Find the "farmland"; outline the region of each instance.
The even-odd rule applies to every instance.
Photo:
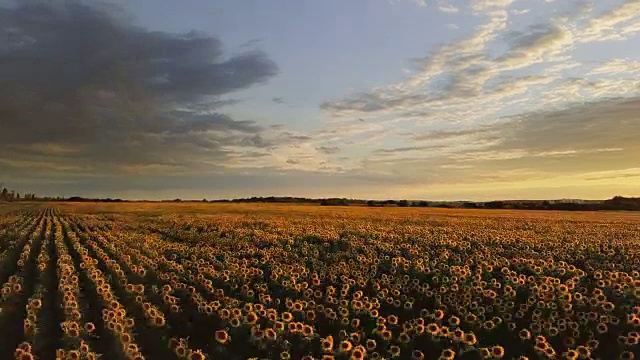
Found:
[[[303,205],[155,203],[94,204],[50,203],[0,209],[0,328],[4,330],[0,344],[0,359],[240,359],[253,358],[286,359],[436,359],[527,358],[596,359],[634,359],[640,339],[640,215],[622,212],[573,212],[343,207],[326,207]]]

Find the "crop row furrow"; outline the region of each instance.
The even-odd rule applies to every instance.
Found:
[[[148,353],[150,358],[164,358],[176,356],[170,352],[169,343],[172,334],[169,329],[173,329],[177,327],[170,327],[166,320],[166,315],[146,294],[150,292],[144,285],[144,271],[131,263],[129,258],[110,244],[106,244],[100,234],[95,230],[87,230],[80,236],[82,243],[94,257],[98,259],[103,270],[113,275],[112,284],[117,294],[122,300],[127,302],[128,308],[139,324],[141,346],[144,352]],[[184,357],[191,356],[195,358],[200,352],[185,348]]]
[[[83,291],[89,294],[92,306],[90,310],[94,312],[92,318],[94,319],[98,316],[95,312],[99,311],[101,315],[101,333],[106,335],[104,340],[111,342],[109,353],[117,359],[143,359],[131,329],[135,326],[134,318],[129,317],[125,308],[115,295],[106,276],[97,266],[98,260],[91,257],[88,252],[81,244],[75,233],[69,229],[69,224],[63,220],[62,225],[65,230],[64,243],[68,250],[73,263],[76,269],[80,269],[83,276]]]
[[[16,350],[25,337],[29,338],[36,329],[36,324],[27,318],[25,322],[29,300],[34,292],[38,272],[37,261],[48,226],[48,214],[51,210],[44,210],[40,216],[37,225],[32,232],[26,235],[26,240],[15,262],[15,266],[5,266],[4,270],[10,269],[7,273],[13,272],[2,287],[2,298],[0,306],[0,323],[3,329],[7,330],[0,347],[0,358],[8,358],[13,357]]]

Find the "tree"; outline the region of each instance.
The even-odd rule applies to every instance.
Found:
[[[504,203],[501,201],[492,201],[485,203],[485,208],[492,209],[500,209],[504,208]]]

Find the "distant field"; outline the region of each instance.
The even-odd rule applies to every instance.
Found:
[[[0,202],[0,215],[12,212],[30,209],[40,208],[44,206],[40,203],[32,202]]]
[[[63,202],[61,203],[52,203],[51,206],[77,213],[95,214],[100,213],[113,213],[147,215],[159,215],[169,213],[210,215],[231,214],[278,214],[288,216],[299,216],[329,214],[360,217],[379,216],[460,216],[483,217],[552,218],[564,218],[582,220],[591,220],[614,221],[627,219],[631,221],[640,220],[640,212],[610,211],[560,211],[485,209],[457,209],[412,207],[407,208],[399,207],[336,206],[324,206],[304,204],[243,203],[209,203],[187,202],[143,202],[121,203],[105,203]]]
[[[638,352],[640,324],[640,214],[621,212],[575,212],[409,208],[330,207],[305,205],[201,203],[48,203],[31,205],[0,205],[0,328],[6,329],[0,344],[0,359],[95,359],[102,353],[104,359],[244,359],[248,358],[299,359],[398,358],[402,359],[561,358],[626,359]]]

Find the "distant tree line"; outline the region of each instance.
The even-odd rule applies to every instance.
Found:
[[[0,184],[0,202],[4,202],[25,201],[32,201],[37,200],[36,194],[28,193],[21,194],[13,190],[10,190]]]
[[[619,196],[606,200],[515,200],[481,202],[461,201],[440,201],[408,200],[368,200],[341,198],[324,198],[316,199],[297,197],[256,197],[235,199],[211,200],[201,200],[205,202],[257,203],[289,203],[318,204],[322,206],[347,206],[351,205],[358,206],[381,207],[425,207],[448,208],[487,209],[543,210],[586,211],[619,210],[640,211],[640,198],[630,198]],[[171,201],[182,201],[178,199]]]
[[[76,202],[125,202],[126,200],[119,199],[105,198],[86,198],[77,196],[73,196],[68,198],[58,199],[59,201]]]
[[[420,201],[398,200],[369,200],[366,202],[367,206],[374,207],[396,206],[399,207],[428,207],[430,202],[424,201]]]
[[[268,197],[258,197],[211,200],[203,199],[199,202],[210,203],[284,203],[317,204],[323,206],[350,206],[389,207],[427,207],[450,208],[485,209],[545,210],[584,211],[622,210],[629,211],[640,211],[640,198],[616,196],[607,200],[514,200],[479,202],[463,201],[435,201],[413,200],[369,200],[342,198],[311,198],[284,196],[270,196]],[[5,188],[0,184],[0,201],[4,202],[15,201],[57,201],[80,202],[128,202],[128,200],[107,198],[89,198],[74,196],[66,198],[60,197],[39,197],[31,193],[20,194],[12,190]],[[170,200],[162,200],[162,202],[197,202],[193,200],[184,200],[178,198]]]
[[[640,211],[640,198],[630,198],[619,196],[606,200],[514,200],[479,202],[463,201],[435,201],[413,200],[368,200],[341,198],[324,198],[316,199],[296,197],[271,197],[256,197],[235,199],[211,200],[201,200],[205,202],[259,203],[291,203],[318,204],[324,206],[346,206],[350,205],[376,207],[426,207],[449,208],[488,209],[544,210],[585,211],[620,210]]]
[[[630,198],[617,196],[610,199],[602,201],[511,201],[492,201],[481,204],[477,203],[472,206],[464,206],[467,207],[472,207],[492,209],[511,209],[534,210],[553,210],[576,211],[602,211],[606,210],[613,211],[617,210],[636,211],[640,211],[640,198]]]
[[[367,202],[364,200],[341,198],[322,198],[316,199],[300,197],[295,197],[285,196],[281,197],[275,196],[270,196],[268,197],[256,197],[232,199],[231,200],[227,199],[213,200],[208,201],[205,199],[201,200],[204,202],[216,202],[239,203],[293,203],[314,204],[318,204],[324,206],[338,206],[359,205],[363,205]]]

